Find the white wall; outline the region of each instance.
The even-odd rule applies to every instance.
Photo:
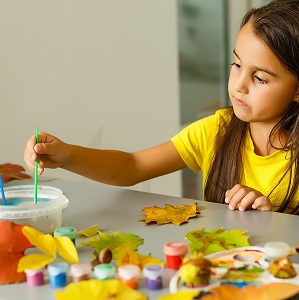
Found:
[[[0,163],[10,162],[23,165],[23,149],[28,138],[33,135],[37,126],[43,131],[47,131],[59,137],[67,142],[94,147],[114,148],[130,151],[141,149],[166,141],[179,130],[177,51],[176,3],[172,0],[96,0],[82,1],[76,0],[52,1],[30,0],[23,1],[13,0],[0,0],[0,69],[1,125],[0,129],[1,141]],[[180,173],[175,173],[140,185],[135,188],[158,193],[180,196],[181,192],[181,182]],[[83,180],[79,176],[63,171],[46,171],[45,176],[52,176],[78,180]]]

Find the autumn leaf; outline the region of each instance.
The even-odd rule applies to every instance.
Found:
[[[4,184],[5,184],[12,180],[17,179],[27,179],[31,178],[31,176],[25,173],[25,169],[20,165],[8,163],[6,163],[0,165],[0,174],[2,174],[2,179]]]
[[[99,230],[98,225],[99,224],[97,224],[93,226],[80,231],[78,231],[78,235],[79,234],[83,235],[87,237],[91,237],[97,234]]]
[[[197,204],[196,202],[191,205],[183,205],[173,206],[169,204],[165,204],[165,208],[161,208],[157,206],[143,208],[142,212],[147,216],[138,221],[145,221],[147,225],[152,222],[155,222],[160,225],[171,223],[176,225],[180,225],[183,223],[188,222],[188,218],[195,217],[200,213],[197,210]]]
[[[100,253],[102,249],[106,248],[110,249],[113,254],[113,250],[122,244],[130,242],[131,250],[135,251],[136,250],[138,249],[138,246],[143,244],[143,239],[131,233],[122,234],[118,232],[112,232],[109,234],[99,231],[98,231],[100,236],[98,237],[90,238],[90,240],[86,242],[81,242],[81,244],[95,248],[98,253]]]
[[[190,300],[197,299],[197,295],[198,297],[200,295],[200,291],[196,290],[182,290],[184,291],[180,291],[174,294],[170,294],[164,295],[158,298],[158,300]]]
[[[7,220],[0,222],[0,284],[7,284],[21,282],[26,281],[26,276],[24,272],[18,273],[17,268],[19,261],[24,255],[25,250],[33,246],[31,244],[28,240],[23,234],[22,231],[23,226],[14,223]]]
[[[127,300],[127,299],[134,300],[146,300],[147,298],[145,295],[129,287],[120,281],[115,279],[111,280],[101,281],[94,279],[90,279],[92,280],[87,280],[76,283],[70,283],[63,291],[57,290],[55,293],[55,298],[58,300],[68,300],[70,299],[75,300],[90,299],[88,300],[104,299]]]
[[[243,234],[247,232],[247,230],[236,230],[224,231],[221,227],[210,231],[205,231],[202,227],[200,229],[193,231],[187,233],[185,237],[190,243],[188,246],[191,253],[195,253],[200,252],[204,253],[206,255],[221,251],[244,246],[249,246],[248,239],[250,237]]]
[[[265,300],[269,300],[288,299],[298,294],[299,292],[299,286],[293,284],[287,283],[269,283],[257,287],[255,286],[249,285],[242,288],[232,285],[223,285],[213,288],[209,290],[210,294],[202,297],[201,300],[230,300],[235,299],[250,300],[254,299]]]
[[[146,265],[156,264],[160,265],[164,268],[164,262],[157,258],[152,257],[149,255],[145,256],[136,251],[131,250],[130,241],[129,243],[125,243],[119,246],[114,249],[116,264],[118,267],[124,265],[131,264],[138,265],[142,270]]]

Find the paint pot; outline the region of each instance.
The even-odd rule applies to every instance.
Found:
[[[165,244],[163,249],[164,253],[166,256],[166,267],[170,269],[178,270],[181,266],[182,260],[188,252],[188,248],[186,244],[182,242],[169,242]]]
[[[41,269],[33,270],[25,270],[26,277],[27,281],[27,284],[30,286],[39,286],[44,284],[44,268],[39,268]]]
[[[94,267],[94,273],[96,278],[100,280],[106,280],[113,279],[115,278],[116,270],[115,266],[112,264],[99,264]]]
[[[269,242],[264,245],[264,251],[268,261],[269,260],[270,260],[282,257],[284,257],[288,256],[290,252],[290,248],[288,244],[283,242],[279,242],[279,241],[277,242]]]
[[[140,274],[140,270],[139,266],[131,264],[127,264],[129,265],[120,266],[118,269],[118,274],[120,278],[121,283],[122,282],[128,286],[134,289],[137,289],[138,287],[138,279]]]
[[[48,265],[48,271],[50,279],[50,285],[53,287],[62,287],[66,286],[67,272],[68,268],[68,264],[66,263],[60,262],[62,263],[57,263]]]
[[[146,284],[147,289],[152,290],[157,290],[162,289],[162,274],[163,270],[162,266],[158,265],[148,265],[143,268],[143,273],[145,278]]]
[[[80,264],[75,264],[71,265],[71,269],[72,279],[73,282],[79,282],[83,280],[88,280],[89,278],[89,276],[92,270],[92,268],[90,264],[78,263]]]
[[[54,233],[54,237],[59,237],[63,236],[68,237],[71,239],[75,246],[76,244],[76,239],[77,233],[75,228],[73,227],[63,227],[55,229]]]

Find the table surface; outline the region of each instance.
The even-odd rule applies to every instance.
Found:
[[[185,236],[187,232],[203,228],[207,231],[221,227],[225,230],[230,230],[234,229],[247,230],[250,245],[261,246],[270,241],[283,241],[294,247],[299,241],[295,228],[299,228],[299,216],[270,212],[254,211],[254,210],[243,212],[229,210],[226,204],[219,204],[183,198],[148,193],[110,186],[88,181],[80,182],[75,182],[64,180],[55,180],[39,184],[56,187],[62,190],[71,203],[63,211],[63,226],[75,227],[79,231],[97,224],[100,230],[105,232],[116,231],[123,233],[130,232],[144,239],[144,244],[137,249],[143,256],[149,253],[153,256],[165,261],[165,257],[163,253],[163,245],[170,241],[185,241]],[[166,204],[177,205],[189,205],[197,201],[199,213],[198,217],[189,219],[189,222],[179,226],[171,224],[161,225],[154,224],[148,225],[138,219],[145,216],[141,211],[146,207],[151,207],[155,205],[162,207]],[[54,290],[48,283],[38,287],[30,287],[25,283],[0,286],[0,299],[21,299],[40,300],[55,299]],[[142,281],[139,287],[139,291],[147,295],[148,299],[158,299],[160,295],[169,294],[168,283],[174,271],[166,270],[163,280],[163,289],[158,291],[148,291]],[[80,262],[91,262],[94,249],[80,244],[84,240],[77,239],[76,243],[79,255]],[[10,185],[19,184],[34,184],[31,180],[10,182]]]

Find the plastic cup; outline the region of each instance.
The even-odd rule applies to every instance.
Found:
[[[68,268],[68,264],[66,263],[55,263],[57,264],[52,264],[48,265],[48,271],[50,279],[50,285],[53,287],[57,288],[66,286],[67,272]]]
[[[18,224],[31,226],[43,233],[53,233],[55,229],[61,227],[62,221],[62,210],[70,203],[61,190],[53,187],[39,185],[37,190],[38,202],[34,204],[34,185],[20,185],[18,186],[9,186],[5,188],[5,194],[7,205],[0,205],[0,221],[7,220]]]
[[[90,264],[85,264],[81,263],[83,264],[75,264],[71,265],[71,270],[72,278],[73,282],[79,282],[83,280],[88,280],[89,278],[90,272],[91,274],[92,269]]]
[[[143,273],[145,278],[146,284],[147,289],[152,290],[157,290],[162,289],[163,284],[162,281],[162,274],[163,270],[162,266],[158,265],[148,265],[143,268]]]
[[[115,278],[116,269],[114,265],[110,264],[99,264],[94,267],[94,273],[96,278],[100,280],[104,280],[113,279]]]
[[[65,236],[70,238],[74,244],[75,246],[76,244],[76,239],[77,233],[75,228],[73,227],[63,227],[55,229],[54,233],[54,237],[58,237]]]
[[[27,284],[30,286],[36,286],[43,285],[44,283],[44,276],[43,271],[44,273],[44,268],[39,268],[41,269],[33,270],[25,270],[26,277],[27,281]]]
[[[139,266],[130,264],[126,265],[125,265],[118,268],[118,274],[120,278],[120,282],[121,281],[128,286],[134,289],[137,289],[138,287],[138,279],[140,274],[140,270]]]

